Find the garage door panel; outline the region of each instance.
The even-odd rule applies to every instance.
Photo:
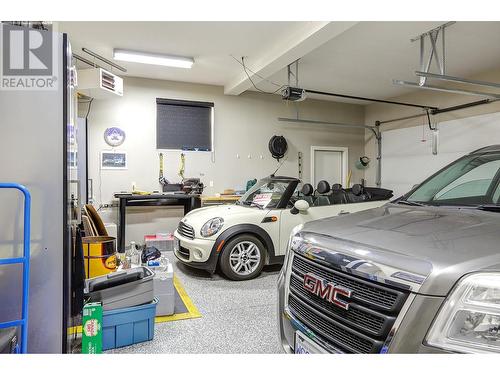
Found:
[[[439,124],[439,139],[437,156],[432,154],[432,132],[426,127],[418,127],[399,129],[383,132],[382,151],[382,186],[394,190],[394,195],[398,196],[409,191],[413,185],[421,182],[451,162],[466,154],[479,148],[494,144],[500,144],[500,112],[463,119],[447,121]]]

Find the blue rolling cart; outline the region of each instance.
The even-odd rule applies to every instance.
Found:
[[[27,353],[28,321],[29,287],[30,261],[30,220],[31,196],[27,188],[22,185],[14,183],[0,183],[0,189],[16,189],[22,192],[24,196],[24,215],[23,256],[21,257],[0,259],[0,265],[18,264],[22,264],[23,266],[22,308],[21,319],[5,322],[0,322],[0,329],[2,329],[17,326],[21,326],[21,337],[18,352],[23,353]]]

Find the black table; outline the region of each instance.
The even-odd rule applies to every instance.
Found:
[[[201,200],[199,195],[195,195],[178,193],[156,193],[144,195],[125,193],[117,193],[113,196],[119,200],[119,220],[117,238],[117,247],[119,252],[125,252],[126,207],[139,206],[184,206],[184,214],[186,214],[193,209],[201,207]]]

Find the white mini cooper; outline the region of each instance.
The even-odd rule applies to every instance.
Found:
[[[175,234],[176,241],[174,251],[177,258],[183,263],[189,266],[206,270],[213,274],[218,267],[229,278],[235,280],[246,280],[258,276],[265,265],[282,263],[284,258],[290,233],[295,226],[313,220],[360,211],[381,206],[392,196],[392,191],[378,188],[371,188],[355,185],[350,189],[344,189],[338,184],[331,186],[325,181],[319,182],[316,190],[309,184],[305,184],[298,190],[299,180],[295,178],[271,176],[258,181],[236,204],[200,208],[190,212],[181,220]]]

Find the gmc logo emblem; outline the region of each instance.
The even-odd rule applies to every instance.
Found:
[[[329,302],[343,309],[348,310],[349,308],[349,304],[339,299],[339,295],[350,298],[352,294],[352,291],[340,286],[337,286],[332,283],[327,283],[325,284],[324,280],[319,278],[313,274],[309,273],[304,275],[303,284],[304,288],[308,291]]]

